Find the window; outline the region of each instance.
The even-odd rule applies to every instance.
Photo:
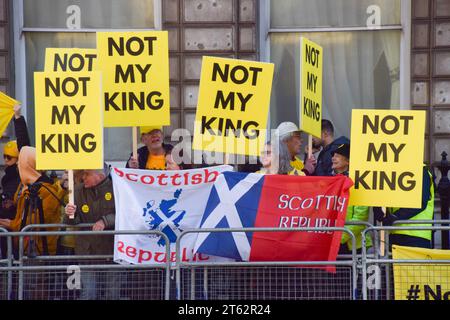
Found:
[[[96,48],[96,31],[103,29],[155,29],[155,6],[153,0],[98,0],[94,1],[84,0],[75,2],[67,0],[23,0],[22,6],[23,22],[23,31],[25,35],[25,61],[26,67],[23,81],[26,85],[27,91],[27,121],[30,134],[34,141],[34,95],[33,72],[44,70],[45,48],[50,47],[69,47]],[[104,128],[105,160],[112,161],[122,161],[127,159],[131,150],[131,128]]]
[[[350,135],[351,110],[357,108],[379,108],[384,109],[400,107],[400,82],[401,20],[401,0],[290,0],[278,1],[270,0],[269,50],[271,62],[275,62],[275,75],[272,94],[271,109],[271,126],[276,127],[280,122],[298,119],[299,90],[300,36],[305,37],[321,45],[324,49],[323,98],[323,118],[329,119],[334,123],[337,135]]]

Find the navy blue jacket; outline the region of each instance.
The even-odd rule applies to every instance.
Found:
[[[333,141],[332,143],[324,147],[320,153],[317,159],[317,164],[313,175],[318,176],[333,176],[332,169],[332,153],[342,144],[350,144],[350,140],[345,136],[341,136]]]

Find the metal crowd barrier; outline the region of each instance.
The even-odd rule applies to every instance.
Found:
[[[0,300],[10,300],[10,293],[12,290],[12,272],[8,271],[7,273],[0,273],[0,281],[1,285],[0,290]],[[12,266],[12,258],[10,254],[12,251],[12,244],[11,237],[6,236],[7,243],[6,254],[5,260],[0,257],[0,267],[5,264],[8,268]],[[8,230],[0,226],[0,236],[3,232],[3,234],[8,235]],[[2,252],[2,256],[6,253]]]
[[[19,238],[18,261],[13,261],[12,245],[8,247],[8,263],[6,267],[0,265],[0,277],[8,272],[8,285],[8,299],[12,299],[13,294],[18,300],[29,299],[53,299],[76,298],[77,296],[68,292],[63,279],[68,278],[67,274],[79,272],[80,276],[85,279],[85,283],[92,283],[93,276],[101,280],[97,281],[97,287],[76,288],[82,294],[84,290],[96,295],[100,290],[105,293],[100,298],[115,299],[120,299],[120,292],[133,292],[133,285],[140,286],[156,284],[156,292],[162,293],[155,298],[169,300],[170,291],[170,259],[160,266],[138,265],[123,265],[113,263],[112,256],[39,256],[31,258],[23,256],[24,237],[55,236],[72,235],[76,236],[115,235],[159,235],[165,240],[166,257],[170,257],[170,242],[165,234],[157,230],[139,231],[132,230],[126,231],[25,231],[35,228],[57,228],[61,227],[74,228],[86,227],[90,225],[30,225],[20,232],[0,232],[0,237]],[[163,276],[149,276],[148,273],[159,269],[163,269]],[[152,293],[144,293],[140,298],[148,299],[156,297]],[[13,286],[13,282],[17,277],[16,286]],[[126,298],[136,298],[128,294]],[[144,287],[144,289],[151,289],[154,287]],[[126,281],[121,280],[126,277]],[[132,281],[128,281],[131,277]]]
[[[393,265],[402,265],[414,268],[430,265],[442,265],[443,271],[450,272],[450,260],[436,260],[432,259],[422,260],[415,260],[409,259],[393,260],[389,248],[389,233],[393,231],[425,230],[438,231],[449,231],[450,227],[446,226],[433,226],[436,224],[446,224],[450,221],[440,220],[427,221],[423,220],[417,220],[415,221],[399,221],[392,226],[371,227],[366,229],[362,232],[362,239],[363,243],[362,258],[363,281],[362,285],[363,297],[364,300],[372,299],[379,300],[383,299],[388,300],[392,300]],[[376,234],[382,231],[385,233],[386,254],[382,257],[378,257],[372,258],[367,256],[367,251],[365,245],[365,234],[370,233]],[[367,282],[368,278],[367,273],[369,269],[373,270],[376,282],[377,286],[369,286]],[[429,224],[430,226],[395,226],[395,224]],[[414,292],[406,297],[410,300],[414,300],[418,299],[418,292]],[[450,284],[450,279],[439,279],[439,281],[445,281]],[[376,294],[369,297],[369,289]],[[380,274],[384,272],[385,278],[384,283],[382,282],[383,278]],[[419,272],[414,269],[413,272]],[[407,282],[408,278],[403,280]],[[372,265],[376,268],[371,268]],[[412,288],[413,291],[417,289]]]
[[[362,235],[362,255],[356,253],[356,236],[346,228],[251,228],[229,229],[193,229],[184,231],[179,237],[176,243],[176,264],[172,266],[168,258],[164,266],[132,265],[113,264],[111,255],[61,256],[38,256],[33,258],[23,255],[24,238],[32,236],[68,235],[83,236],[89,235],[144,234],[157,234],[166,240],[166,255],[170,257],[170,248],[168,239],[162,232],[154,231],[34,231],[43,228],[90,228],[93,224],[75,225],[29,225],[20,232],[7,232],[5,228],[0,228],[0,237],[7,237],[7,259],[0,260],[0,299],[31,299],[35,298],[56,299],[77,299],[78,295],[68,293],[63,281],[67,278],[68,267],[77,266],[82,273],[103,277],[100,283],[102,287],[99,291],[105,292],[109,281],[119,283],[125,299],[167,299],[171,298],[184,299],[234,299],[238,300],[253,299],[257,300],[274,299],[357,299],[360,291],[363,299],[391,299],[392,289],[392,266],[396,264],[409,265],[418,263],[423,265],[440,264],[446,268],[450,266],[450,260],[392,260],[387,249],[385,256],[380,257],[378,249],[380,231],[384,231],[386,247],[389,248],[389,232],[396,230],[450,230],[450,227],[442,226],[375,227],[368,222],[348,222],[347,225],[365,225]],[[339,256],[337,261],[226,262],[182,261],[180,247],[181,241],[187,234],[213,232],[306,232],[308,231],[336,231],[350,234],[353,249],[351,255]],[[368,286],[368,270],[372,265],[384,272],[385,279],[380,288],[373,291]],[[448,220],[418,221],[400,221],[395,224],[448,224]],[[374,252],[369,255],[366,246],[366,234],[372,235]],[[12,239],[18,240],[19,248],[14,261],[12,246]],[[336,266],[336,274],[328,273],[318,267]],[[175,281],[171,280],[171,272],[176,272]],[[134,286],[143,291],[135,293]],[[152,272],[161,270],[161,276]]]
[[[211,300],[218,299],[225,300],[230,299],[237,300],[254,299],[258,300],[273,299],[356,299],[357,279],[356,238],[350,231],[344,228],[230,228],[198,229],[186,230],[179,235],[176,244],[176,275],[177,299],[200,299]],[[345,261],[287,261],[275,262],[271,261],[265,262],[188,262],[182,261],[180,248],[182,239],[188,234],[197,233],[274,232],[294,232],[322,231],[341,231],[349,234],[352,242],[352,259]],[[333,266],[337,268],[335,275],[322,270],[311,268],[321,266]],[[347,286],[348,290],[341,290]]]

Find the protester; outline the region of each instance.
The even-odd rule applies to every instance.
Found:
[[[374,215],[376,220],[382,222],[384,226],[392,226],[395,221],[400,220],[424,220],[429,221],[433,220],[434,210],[434,187],[432,175],[428,168],[424,166],[423,169],[423,178],[422,191],[421,208],[386,208],[386,213],[379,207],[374,207]],[[426,248],[432,248],[432,230],[403,230],[401,231],[391,231],[389,235],[389,242],[391,246],[395,245]],[[416,226],[431,226],[431,224],[396,224],[395,226],[401,227]]]
[[[115,225],[115,206],[112,181],[109,175],[109,168],[105,165],[104,169],[100,170],[83,170],[82,183],[76,186],[74,193],[75,204],[67,203],[65,210],[66,216],[64,222],[68,224],[93,223],[92,231],[113,230]],[[84,236],[77,236],[75,242],[75,255],[109,255],[113,254],[114,244],[114,237],[110,235],[88,235]],[[82,286],[81,295],[81,299],[86,300],[97,299],[100,288],[98,288],[100,283],[99,274],[91,272],[83,272],[81,278]],[[120,290],[116,289],[120,286],[117,273],[111,272],[106,278],[106,299],[118,299]]]
[[[21,105],[14,105],[14,122],[15,134],[17,138],[17,148],[19,155],[17,162],[17,166],[19,178],[19,183],[13,193],[14,199],[13,205],[15,210],[14,214],[11,213],[11,217],[6,219],[0,219],[0,225],[15,231],[19,231],[26,225],[40,223],[59,223],[55,215],[56,211],[55,208],[60,205],[61,200],[64,196],[64,192],[59,185],[54,183],[43,171],[39,172],[36,169],[36,149],[29,147],[30,140],[25,119],[21,114]],[[50,236],[48,237],[41,237],[37,240],[38,248],[30,247],[29,249],[32,254],[38,253],[41,254],[48,253],[53,255],[56,251],[57,236]],[[41,199],[43,211],[43,222],[35,208],[31,208],[30,199]],[[23,214],[27,213],[27,220],[23,221]],[[28,242],[26,242],[24,247],[28,250]],[[39,250],[34,253],[34,249]]]
[[[56,224],[60,222],[60,207],[64,193],[60,186],[42,172],[36,171],[36,151],[34,147],[24,146],[19,153],[18,166],[21,182],[15,195],[14,199],[17,209],[14,220],[4,219],[3,225],[14,231],[19,231],[28,224]],[[29,242],[36,239],[32,237],[26,241],[24,248],[31,256],[35,254],[43,255],[56,254],[57,236],[43,236],[36,240],[37,247],[28,246]],[[41,208],[43,212],[39,212]]]
[[[265,144],[262,153],[261,151],[260,161],[262,166],[259,171],[255,172],[257,173],[264,174],[277,174],[277,171],[272,168],[272,148],[271,143],[270,141]]]
[[[321,130],[321,138],[313,137],[313,148],[322,148],[317,158],[317,164],[314,171],[313,175],[320,176],[329,176],[333,175],[332,170],[332,155],[335,150],[341,145],[350,143],[349,139],[344,136],[334,139],[334,127],[330,120],[322,119]]]
[[[16,214],[16,208],[14,204],[14,195],[20,182],[20,178],[17,166],[18,157],[19,153],[16,141],[10,141],[4,146],[3,157],[4,157],[5,173],[1,180],[2,193],[1,194],[0,219],[0,226],[2,223],[3,219],[12,220]],[[0,237],[0,257],[3,259],[7,257],[7,239],[4,237]]]
[[[341,144],[331,153],[332,157],[332,163],[331,167],[333,175],[338,175],[340,174],[348,176],[350,156],[350,144]],[[353,206],[347,205],[346,222],[368,222],[369,216],[369,207],[365,206]],[[347,225],[344,226],[355,235],[356,241],[356,249],[358,253],[361,253],[362,243],[362,232],[366,227],[363,225]],[[341,246],[339,252],[341,254],[352,254],[352,239],[349,233],[342,232]],[[366,244],[368,248],[372,246],[371,238],[368,234],[366,237]]]
[[[10,141],[5,144],[3,152],[5,170],[5,174],[1,181],[2,192],[1,197],[0,219],[14,219],[16,214],[16,208],[13,199],[20,182],[20,178],[17,165],[19,153],[21,147],[30,144],[25,120],[23,116],[21,116],[21,106],[17,104],[14,108],[14,126],[18,140]],[[2,243],[6,238],[1,238]],[[1,252],[4,252],[3,248]]]
[[[279,140],[279,144],[280,166],[280,171],[283,164],[281,157],[283,154],[284,148],[286,147],[289,153],[290,159],[290,164],[293,169],[289,174],[298,175],[311,175],[314,171],[316,165],[316,161],[314,157],[308,158],[304,163],[298,156],[301,150],[301,146],[303,141],[301,137],[301,132],[295,124],[291,122],[283,122],[277,127],[277,132]]]
[[[145,145],[137,150],[137,160],[132,155],[127,162],[126,168],[156,170],[167,170],[166,155],[171,153],[173,147],[172,145],[163,143],[163,136],[162,127],[142,127],[141,136],[141,142]]]

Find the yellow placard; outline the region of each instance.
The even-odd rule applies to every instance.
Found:
[[[320,138],[321,134],[322,106],[322,94],[323,72],[323,50],[321,46],[303,37],[301,38],[300,73],[300,104],[299,108],[300,122],[300,129],[310,134]]]
[[[423,162],[424,156],[425,111],[389,110],[356,110],[352,110],[351,133],[350,164],[349,175],[355,184],[350,191],[350,205],[356,205],[409,208],[420,208],[422,199]]]
[[[394,284],[395,300],[450,300],[450,264],[436,264],[428,263],[404,264],[394,263]],[[394,260],[450,260],[450,250],[423,249],[419,248],[398,246],[394,245],[392,250]]]
[[[170,101],[169,76],[168,31],[146,31],[142,32],[97,32],[97,42],[99,69],[103,72],[104,114],[104,127],[111,127],[170,125]]]
[[[273,63],[267,63],[212,57],[203,57],[197,111],[195,121],[193,149],[198,150],[221,152],[229,154],[251,155],[258,156],[265,142],[271,90],[274,67]]]
[[[79,72],[75,73],[63,72],[34,72],[36,139],[36,145],[37,153],[36,166],[38,170],[61,169],[103,169],[103,122],[101,86],[101,74],[97,72]]]
[[[4,93],[0,91],[0,136],[2,136],[7,127],[11,120],[14,114],[14,112],[13,107],[18,104],[20,104],[20,102],[10,97]]]
[[[50,72],[51,71],[56,72],[63,71],[67,72],[96,71],[98,70],[97,61],[97,49],[73,48],[46,48],[45,55],[45,67],[44,71]]]

